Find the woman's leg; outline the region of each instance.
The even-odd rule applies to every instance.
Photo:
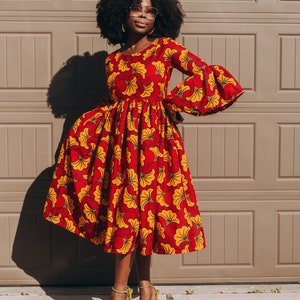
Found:
[[[139,298],[142,300],[151,300],[155,299],[155,290],[151,283],[150,277],[151,257],[152,256],[143,256],[139,253],[137,251],[135,258],[136,269],[139,282],[140,292],[141,297]]]
[[[134,257],[134,253],[128,253],[130,254],[122,255],[118,254],[116,255],[115,264],[115,280],[112,293],[111,296],[111,300],[123,300],[127,299],[127,295],[124,293],[118,293],[117,291],[127,291],[128,281]]]

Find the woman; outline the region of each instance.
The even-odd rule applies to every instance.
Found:
[[[112,300],[131,299],[131,289],[126,287],[133,260],[136,264],[140,290],[140,299],[145,300],[157,299],[157,293],[150,280],[150,259],[153,252],[160,254],[180,254],[200,250],[205,247],[202,223],[181,137],[175,123],[181,122],[175,118],[180,111],[196,115],[205,115],[218,112],[230,106],[243,92],[239,84],[227,70],[220,66],[209,66],[174,40],[178,36],[183,20],[183,13],[178,0],[101,0],[97,5],[97,21],[102,35],[112,45],[120,44],[121,48],[109,55],[106,61],[107,83],[112,100],[111,104],[97,108],[81,116],[70,131],[61,149],[45,206],[44,217],[54,223],[97,244],[104,244],[104,251],[116,254],[116,267],[115,280],[111,295]],[[167,89],[173,67],[189,76],[169,93]]]

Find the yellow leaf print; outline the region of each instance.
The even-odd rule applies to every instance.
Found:
[[[171,246],[171,245],[163,243],[160,244],[165,251],[166,254],[175,254],[176,252],[174,248],[172,247]]]
[[[124,180],[124,174],[120,173],[119,172],[116,178],[112,180],[112,183],[117,186],[119,186],[123,184]]]
[[[129,81],[125,81],[126,83],[126,88],[124,92],[122,93],[125,95],[130,96],[136,93],[136,91],[138,87],[137,82],[137,78],[135,77],[133,77],[133,79]]]
[[[174,186],[174,187],[181,183],[181,174],[179,171],[175,173],[171,173],[170,180],[167,184],[169,186]]]
[[[104,123],[104,127],[107,132],[110,132],[111,130],[112,118],[108,117],[107,118]]]
[[[171,125],[169,128],[168,126],[167,135],[167,139],[174,139],[173,131]]]
[[[84,210],[83,210],[86,217],[91,223],[97,223],[96,215],[96,211],[90,207],[89,207],[87,203],[85,203],[84,206]]]
[[[151,127],[151,117],[150,108],[148,107],[146,111],[143,112],[144,119],[146,124],[144,124],[148,126],[146,127]]]
[[[96,134],[100,134],[102,132],[104,123],[100,122],[97,126],[96,130],[95,131]]]
[[[160,89],[160,93],[159,96],[164,98],[167,91],[167,89],[165,83],[158,83],[159,89]]]
[[[123,239],[123,244],[121,248],[117,250],[119,254],[124,254],[128,253],[128,252],[130,249],[132,245],[133,237],[132,237],[128,239],[123,238],[125,239]]]
[[[160,151],[158,147],[150,147],[149,149],[154,155],[154,161],[158,161],[156,160],[160,157],[163,157],[163,155]]]
[[[192,95],[188,97],[186,97],[186,99],[192,102],[192,103],[201,101],[204,95],[204,91],[203,88],[194,87],[194,91]]]
[[[190,213],[185,207],[184,212],[184,217],[188,224],[191,226],[193,225],[192,218]]]
[[[154,228],[155,220],[155,215],[151,212],[153,211],[149,211],[148,214],[147,220],[150,228]]]
[[[110,74],[107,79],[107,84],[110,89],[112,86],[115,86],[115,81],[116,77],[121,73],[119,72],[114,72]]]
[[[65,152],[64,148],[61,148],[60,152],[59,153],[58,160],[57,158],[57,163],[60,164],[65,155],[64,156]]]
[[[182,251],[181,253],[184,254],[190,252],[189,249],[189,245],[186,245]]]
[[[139,62],[135,63],[133,63],[131,64],[132,70],[132,72],[136,74],[140,74],[144,79],[145,77],[145,75],[147,71],[144,64],[143,64]]]
[[[181,82],[178,86],[177,89],[178,87],[178,91],[176,92],[176,96],[178,96],[179,98],[183,98],[182,97],[184,93],[185,92],[190,90],[190,86],[186,85],[185,86],[185,82]]]
[[[170,154],[167,150],[164,149],[163,157],[165,162],[168,162],[170,165],[172,161]]]
[[[173,197],[174,201],[174,203],[179,210],[181,209],[180,207],[181,203],[185,198],[184,191],[182,187],[179,187],[181,188],[175,190],[174,193]]]
[[[195,224],[197,228],[199,228],[203,227],[202,222],[202,220],[200,216],[198,215],[194,217],[191,217],[192,222]]]
[[[124,219],[125,213],[120,212],[119,208],[116,215],[116,225],[120,228],[128,228],[129,226],[129,225],[125,223]]]
[[[102,164],[103,163],[105,162],[106,152],[105,152],[103,147],[101,146],[99,146],[96,151],[95,157],[101,160]]]
[[[127,141],[131,142],[134,146],[134,150],[138,149],[138,139],[137,135],[133,135],[133,134],[129,136],[127,140]]]
[[[81,132],[79,138],[80,146],[86,149],[90,148],[89,147],[87,144],[87,142],[91,136],[90,136],[88,132],[88,128],[85,128],[83,132]]]
[[[208,98],[208,102],[206,106],[204,107],[208,109],[212,109],[218,106],[220,98],[218,91],[219,90],[215,90],[215,92],[213,96],[209,96]]]
[[[121,189],[116,189],[115,194],[114,192],[112,203],[114,207],[117,207],[118,201],[119,203],[121,193],[123,190],[123,188],[119,188]]]
[[[57,201],[57,195],[55,191],[55,189],[51,188],[50,188],[48,192],[47,198],[52,202],[52,206],[54,206]]]
[[[129,193],[127,188],[125,188],[124,197],[124,201],[125,205],[129,208],[137,208],[136,200],[136,196]]]
[[[145,158],[144,151],[141,151],[140,154],[140,165],[143,166],[144,166],[146,157]]]
[[[162,212],[158,213],[158,217],[159,216],[166,220],[167,225],[170,225],[171,223],[175,223],[179,224],[180,222],[178,218],[176,213],[171,210],[163,210]]]
[[[187,157],[184,153],[182,156],[181,162],[181,166],[182,166],[184,171],[187,171],[189,167],[188,164]]]
[[[188,236],[189,230],[190,229],[186,226],[184,226],[182,227],[177,229],[176,232],[175,237],[174,235],[175,241],[177,246],[181,246],[179,245],[184,242],[188,242],[189,240]]]
[[[82,122],[80,118],[78,118],[74,123],[72,127],[72,128],[74,132],[75,133],[76,133],[78,128],[81,123]]]
[[[127,118],[127,125],[129,130],[132,131],[138,132],[138,130],[136,126],[136,122],[137,118],[133,117],[130,115],[128,115]]]
[[[141,173],[140,176],[140,185],[143,187],[147,187],[145,186],[151,185],[155,178],[155,171],[154,169],[150,172],[152,173]]]
[[[121,160],[121,156],[122,150],[120,146],[119,145],[115,145],[114,148],[114,158],[118,159],[116,160]]]
[[[76,228],[71,220],[70,220],[66,218],[65,217],[66,226],[65,224],[65,229],[66,229],[71,232],[74,233],[75,233],[76,229]]]
[[[82,171],[82,170],[87,168],[90,162],[90,158],[83,159],[80,155],[77,160],[78,161],[72,162],[72,165],[75,171],[76,170]]]
[[[192,201],[191,202],[190,196],[188,193],[186,196],[186,201],[189,207],[192,207],[196,205],[196,203]],[[186,191],[188,189],[187,184],[186,182],[185,189]]]
[[[152,56],[156,56],[156,52],[158,48],[159,49],[161,47],[160,45],[156,45],[156,47],[152,47],[145,52],[143,56],[144,61],[145,60],[150,57]]]
[[[180,150],[184,149],[183,148],[181,144],[178,140],[175,140],[176,148]]]
[[[165,72],[165,68],[164,64],[160,61],[155,62],[151,63],[155,66],[156,70],[156,75],[159,75],[163,76]]]
[[[74,205],[74,201],[70,198],[70,196],[63,194],[62,197],[63,197],[65,202],[63,207],[66,209],[72,214],[75,207]]]
[[[146,256],[147,256],[147,254],[146,247],[142,247],[140,250],[141,255]]]
[[[97,185],[95,190],[94,193],[94,199],[99,205],[102,197],[102,191],[100,189],[99,185]]]
[[[182,110],[175,105],[176,104],[167,103],[166,107],[171,111],[176,112],[176,111],[180,112]],[[178,95],[179,97],[183,96],[181,95],[177,92],[176,95]],[[185,110],[186,112],[186,107]]]
[[[225,76],[222,73],[219,77],[218,75],[218,78],[217,78],[219,82],[220,82],[223,87],[224,87],[228,84],[234,84],[232,85],[236,86],[236,82],[233,78],[229,78]]]
[[[79,145],[79,144],[76,139],[77,138],[75,138],[71,136],[70,136],[68,140],[68,146],[70,146],[70,147]]]
[[[150,84],[146,86],[144,84],[144,90],[142,94],[141,93],[141,97],[145,98],[150,97],[154,89],[153,86],[154,86],[154,82],[151,82]]]
[[[138,176],[134,169],[128,169],[127,172],[127,176],[128,184],[132,186],[135,192],[138,190]]]
[[[191,60],[189,56],[188,55],[188,50],[182,50],[180,55],[179,59],[181,63],[181,65],[184,70],[188,70],[188,64],[190,61]]]
[[[172,60],[172,56],[176,53],[177,53],[177,50],[175,49],[167,48],[164,54],[164,56],[163,56],[166,61],[170,61]]]
[[[113,219],[114,221],[112,211],[109,210],[107,214],[107,221],[111,223],[113,223]]]
[[[165,173],[164,168],[159,168],[158,171],[157,181],[160,183],[163,183],[165,178]]]
[[[126,151],[126,158],[128,162],[132,161],[132,159],[131,156],[132,158],[132,153],[130,151]]]
[[[122,72],[128,71],[129,70],[128,63],[129,62],[125,61],[123,59],[121,60],[120,61],[118,65],[118,70],[120,70]]]
[[[233,98],[231,99],[226,99],[228,100],[224,99],[221,99],[222,106],[226,105],[235,99]]]
[[[136,219],[129,219],[128,222],[130,223],[131,227],[131,232],[133,232],[138,233],[139,229],[139,221]]]
[[[204,76],[203,72],[204,68],[205,67],[201,66],[196,65],[193,61],[192,66],[193,74],[198,74],[200,76],[200,80],[202,81],[204,80]]]
[[[68,155],[66,155],[65,158],[64,166],[66,173],[67,176],[71,177],[72,166],[71,165],[70,156]]]
[[[56,224],[60,223],[61,219],[61,214],[57,215],[59,216],[55,216],[51,214],[46,218],[46,219],[54,224]]]
[[[142,132],[141,139],[142,143],[147,140],[153,140],[153,135],[155,131],[155,128],[145,128],[147,129],[143,129]]]
[[[106,231],[105,242],[106,245],[110,243],[114,234],[115,230],[115,228],[109,227],[108,227]]]
[[[152,197],[152,195],[153,189],[146,189],[148,190],[144,190],[141,192],[140,201],[141,211],[144,211],[145,210],[145,206],[149,203],[153,202]]]
[[[207,81],[210,87],[211,92],[215,87],[216,85],[215,76],[214,78],[214,74],[215,73],[211,72],[208,77],[208,81]]]
[[[201,231],[199,236],[195,236],[195,240],[196,244],[195,250],[200,250],[204,248],[204,241],[203,234]]]
[[[142,244],[146,243],[146,240],[149,235],[149,233],[150,235],[152,231],[148,229],[144,228],[142,228],[141,233],[141,243],[144,243]]]
[[[157,196],[156,200],[161,206],[170,207],[168,206],[170,205],[165,202],[165,198],[166,192],[163,191],[160,187],[159,185],[157,188]]]
[[[78,198],[80,203],[82,201],[84,197],[89,196],[90,185],[89,187],[88,185],[86,186],[81,188],[80,192],[78,194]]]
[[[141,113],[144,106],[145,105],[141,102],[143,101],[138,101],[140,102],[136,103],[136,107],[137,107],[139,115]]]
[[[157,234],[161,236],[162,238],[166,238],[165,237],[164,229],[160,223],[157,223],[156,226],[156,230]]]
[[[224,74],[224,70],[218,66],[216,65],[215,64],[214,69],[217,70],[220,74]]]

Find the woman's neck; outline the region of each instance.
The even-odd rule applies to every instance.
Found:
[[[149,39],[148,36],[145,36],[141,37],[135,37],[129,38],[127,42],[125,44],[121,49],[122,52],[127,53],[132,53],[139,52],[145,48],[150,44],[152,43],[152,39]]]

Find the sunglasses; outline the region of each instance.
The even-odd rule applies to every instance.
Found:
[[[158,9],[154,7],[148,6],[143,6],[139,4],[134,4],[130,6],[130,15],[133,17],[139,17],[143,15],[146,19],[150,20],[154,20],[156,17],[158,13]]]

